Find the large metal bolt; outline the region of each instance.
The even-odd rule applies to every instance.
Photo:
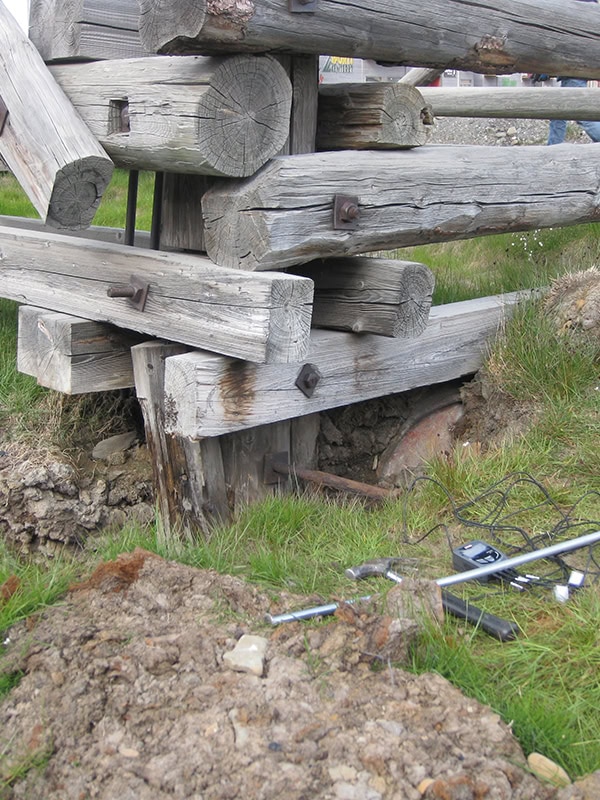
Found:
[[[357,219],[360,215],[360,210],[358,206],[354,203],[350,201],[345,201],[340,205],[339,210],[339,216],[342,222],[350,222]]]

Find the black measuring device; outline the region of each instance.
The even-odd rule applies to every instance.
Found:
[[[502,580],[520,591],[522,591],[534,582],[539,581],[538,576],[530,575],[522,575],[513,569],[502,570],[501,565],[506,556],[499,550],[486,542],[479,540],[474,540],[452,550],[452,559],[453,567],[458,571],[468,571],[495,563],[499,564],[499,571],[478,578],[479,582],[487,583],[489,579]]]

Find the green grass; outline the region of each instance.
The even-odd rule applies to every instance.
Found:
[[[511,530],[495,530],[506,549],[523,545],[522,531],[535,538],[555,529],[568,518],[575,525],[571,537],[600,527],[600,406],[598,342],[557,335],[534,303],[522,306],[491,349],[484,373],[487,381],[500,398],[531,410],[527,434],[486,449],[459,443],[450,456],[430,463],[427,478],[397,499],[369,509],[355,501],[339,502],[307,495],[270,499],[242,511],[232,525],[215,529],[206,540],[164,543],[155,526],[142,530],[131,526],[117,534],[92,538],[77,564],[61,558],[42,564],[19,558],[0,545],[0,583],[11,575],[18,575],[22,587],[0,610],[0,631],[60,598],[77,572],[138,545],[186,563],[244,577],[274,592],[280,589],[319,596],[324,600],[380,591],[381,582],[357,586],[344,576],[345,567],[381,555],[402,555],[407,576],[416,562],[420,574],[434,578],[453,573],[450,544],[490,536],[490,529],[476,526],[507,522]],[[526,753],[537,750],[559,762],[573,778],[600,769],[600,686],[598,672],[600,598],[596,584],[565,606],[554,603],[546,592],[517,595],[469,584],[455,587],[455,593],[468,597],[486,610],[517,622],[523,633],[515,642],[501,644],[453,619],[425,632],[411,669],[439,671],[467,693],[490,705],[512,726]],[[436,303],[547,285],[554,276],[599,262],[600,243],[595,225],[503,235],[397,251],[398,257],[426,262],[436,274]],[[0,300],[0,427],[10,425],[16,438],[76,427],[75,422],[99,424],[111,405],[97,408],[88,400],[58,399],[15,370],[15,305]],[[94,222],[123,227],[127,174],[117,171]],[[139,228],[148,228],[152,178],[141,174]],[[26,205],[13,199],[5,178],[0,178],[3,213],[26,215]],[[0,681],[0,694],[19,681],[20,675],[12,672]]]

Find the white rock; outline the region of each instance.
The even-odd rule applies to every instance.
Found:
[[[223,659],[224,664],[233,670],[253,674],[258,676],[262,676],[264,668],[264,661],[268,640],[263,637],[252,635],[243,635],[239,640],[233,650],[224,654]]]

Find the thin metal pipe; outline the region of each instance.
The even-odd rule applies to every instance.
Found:
[[[507,568],[514,568],[533,561],[576,550],[600,541],[600,530],[580,537],[506,559],[484,566],[436,580],[437,585],[447,586],[472,580],[505,570]]]
[[[129,173],[126,213],[125,233],[124,236],[126,245],[132,246],[134,244],[137,203],[139,176],[138,170],[131,170]]]
[[[152,216],[150,238],[150,247],[154,250],[159,250],[160,244],[160,237],[162,221],[162,203],[164,180],[164,172],[156,172],[155,177],[153,199]]]
[[[600,542],[600,530],[580,537],[507,559],[485,566],[439,579],[434,581],[441,587],[472,580],[533,561],[582,548]],[[325,605],[277,615],[266,614],[264,620],[274,625],[321,616],[332,615],[339,607],[340,603],[331,603]],[[403,578],[390,570],[386,573],[387,577],[400,583]],[[341,601],[345,603],[363,602],[370,600],[370,596]]]

